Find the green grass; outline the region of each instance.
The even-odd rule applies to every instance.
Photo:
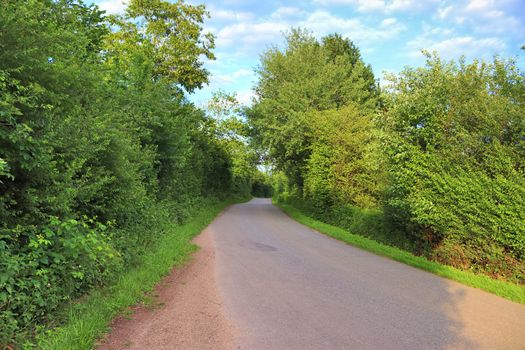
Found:
[[[431,272],[435,274],[497,295],[512,301],[525,304],[525,287],[510,283],[493,279],[484,275],[479,275],[430,261],[423,257],[416,256],[406,251],[380,243],[371,239],[351,233],[338,227],[315,220],[305,215],[293,206],[283,203],[274,201],[274,204],[281,208],[288,215],[300,223],[336,239],[379,255]]]
[[[204,229],[226,206],[240,201],[230,200],[225,202],[210,204],[200,210],[186,223],[182,225],[174,225],[172,230],[160,238],[150,251],[146,252],[140,265],[126,272],[111,286],[93,292],[78,302],[69,306],[66,311],[66,323],[61,327],[46,331],[38,336],[38,349],[91,349],[97,340],[107,332],[109,323],[117,316],[126,312],[128,307],[136,304],[144,299],[146,293],[152,290],[155,285],[176,266],[183,265],[197,248],[189,241]]]

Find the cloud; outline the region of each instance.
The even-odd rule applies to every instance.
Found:
[[[492,8],[494,5],[494,1],[490,0],[470,0],[465,8],[466,11],[477,11],[475,12],[485,11]]]
[[[217,72],[212,72],[211,79],[211,85],[216,86],[216,85],[220,86],[229,85],[235,83],[239,80],[244,80],[249,77],[255,77],[254,71],[242,68],[234,72],[226,74],[222,74]]]
[[[454,6],[450,5],[443,8],[439,8],[437,14],[438,18],[442,20],[448,18],[454,9]]]
[[[418,0],[314,0],[315,3],[326,6],[346,6],[351,5],[356,7],[357,11],[362,12],[379,12],[388,13],[398,11],[419,11],[436,5],[439,1],[435,0],[428,0],[424,1]]]
[[[310,15],[307,19],[299,23],[300,26],[310,29],[317,35],[324,35],[335,32],[338,32],[354,41],[366,43],[372,41],[376,41],[388,39],[397,35],[401,32],[405,30],[405,26],[401,24],[394,18],[387,18],[373,25],[367,25],[359,19],[355,18],[351,18],[347,19],[335,16],[326,11],[316,11]]]
[[[477,57],[486,59],[491,57],[493,55],[501,52],[506,49],[506,44],[497,38],[493,37],[483,38],[475,38],[471,36],[458,36],[442,40],[432,41],[427,37],[421,36],[409,42],[407,46],[409,49],[409,54],[413,57],[421,56],[421,50],[436,51],[442,58],[449,59],[454,59],[464,55],[471,58]]]
[[[255,17],[253,13],[249,12],[235,11],[220,9],[212,6],[208,10],[210,13],[211,18],[218,20],[225,21],[246,21],[251,20]]]
[[[276,0],[271,1],[249,0],[210,0],[206,2],[212,17],[205,22],[205,28],[216,35],[216,61],[206,61],[205,66],[212,73],[210,87],[204,90],[197,101],[211,89],[223,89],[230,92],[237,91],[240,100],[248,104],[251,96],[250,86],[257,77],[251,71],[258,63],[258,56],[271,45],[282,47],[283,40],[282,33],[286,33],[292,26],[301,26],[311,31],[317,37],[336,32],[350,38],[360,49],[366,61],[371,63],[376,73],[386,69],[397,72],[405,65],[417,66],[424,62],[420,49],[435,50],[445,59],[452,59],[465,54],[469,60],[475,57],[489,59],[496,53],[505,56],[515,54],[523,65],[523,54],[518,48],[525,43],[523,0],[328,0],[288,1]],[[104,3],[118,5],[120,0],[98,0]],[[203,2],[198,0],[188,0],[196,4]]]
[[[124,12],[127,7],[129,3],[129,0],[102,0],[98,5],[100,9],[105,11],[109,14],[120,14],[124,13]]]
[[[252,100],[253,100],[255,96],[254,92],[250,89],[251,90],[246,90],[238,91],[236,95],[238,101],[242,104],[246,106],[250,106],[252,104]]]
[[[270,15],[270,18],[275,19],[281,20],[282,19],[295,18],[299,17],[304,16],[306,12],[303,10],[299,8],[295,7],[284,6],[279,8]]]
[[[359,45],[363,51],[371,49],[372,43],[393,38],[406,30],[405,25],[399,22],[395,17],[367,18],[363,19],[339,17],[325,10],[320,10],[309,13],[295,7],[281,7],[258,21],[250,20],[235,20],[219,29],[211,31],[216,35],[216,53],[227,56],[248,57],[261,52],[272,45],[279,45],[282,41],[283,33],[287,32],[291,27],[300,27],[308,29],[317,37],[319,37],[336,32],[351,39]]]
[[[387,18],[381,21],[381,27],[387,28],[393,26],[397,24],[397,19],[395,18]]]
[[[217,34],[217,40],[216,38],[217,47],[226,48],[235,46],[237,52],[249,52],[262,49],[264,45],[268,45],[279,41],[283,32],[289,28],[289,24],[282,22],[277,22],[268,21],[259,23],[247,22],[236,23],[223,27]]]
[[[441,7],[437,10],[436,18],[442,21],[450,22],[450,25],[458,25],[464,28],[468,27],[478,33],[488,34],[492,35],[496,33],[501,34],[505,33],[518,38],[524,38],[523,23],[512,13],[516,13],[515,9],[520,9],[519,0],[503,0],[499,1],[487,0],[470,0],[460,5],[460,4]]]

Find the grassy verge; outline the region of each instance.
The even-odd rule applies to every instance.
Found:
[[[151,291],[157,282],[171,271],[172,267],[183,264],[197,247],[189,241],[204,229],[225,207],[241,200],[231,200],[224,202],[211,204],[203,208],[184,225],[174,226],[172,230],[160,238],[158,242],[144,256],[141,264],[123,274],[112,286],[95,291],[77,303],[68,307],[66,321],[63,326],[46,332],[38,336],[38,349],[91,349],[95,343],[108,329],[109,323],[118,315],[128,307],[137,303],[143,299],[145,292]]]
[[[382,244],[368,238],[351,233],[341,228],[318,221],[305,215],[291,205],[274,201],[275,204],[291,217],[300,223],[310,227],[324,234],[352,245],[374,253],[433,273],[438,275],[497,295],[512,301],[525,304],[525,287],[514,284],[492,279],[484,275],[477,275],[467,271],[459,270],[455,268],[430,261],[423,257],[416,256],[406,251],[397,248]]]

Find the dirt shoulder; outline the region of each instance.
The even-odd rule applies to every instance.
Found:
[[[147,306],[140,305],[133,307],[129,316],[121,316],[114,320],[110,326],[112,330],[97,349],[102,350],[139,349],[233,349],[236,331],[231,322],[226,318],[223,308],[222,301],[216,288],[215,273],[215,252],[211,235],[208,229],[204,231],[192,241],[201,247],[194,255],[190,263],[181,268],[176,268],[157,285],[153,294],[154,301]]]

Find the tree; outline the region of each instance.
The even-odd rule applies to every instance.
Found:
[[[329,211],[332,206],[351,205],[363,208],[378,207],[386,183],[385,164],[380,142],[380,132],[375,124],[374,118],[368,113],[359,109],[358,105],[352,104],[337,110],[331,110],[316,112],[307,120],[311,123],[314,141],[311,147],[311,154],[308,160],[304,175],[304,196],[313,205],[319,206],[319,210]]]
[[[35,335],[35,331],[61,305],[115,279],[115,272],[136,262],[145,249],[176,223],[186,220],[205,197],[227,197],[232,187],[232,159],[217,131],[203,112],[187,101],[184,94],[207,83],[207,72],[202,66],[201,57],[212,58],[213,37],[202,33],[202,22],[206,15],[204,7],[164,1],[132,1],[124,17],[107,17],[94,5],[86,5],[80,0],[30,0],[26,1],[3,1],[0,13],[0,272],[0,344],[9,347]],[[248,188],[239,194],[250,193]]]
[[[173,3],[161,0],[131,0],[129,5],[123,17],[114,17],[112,23],[117,29],[107,39],[107,59],[110,64],[119,66],[119,70],[129,70],[131,65],[138,63],[143,65],[150,70],[154,79],[164,79],[168,82],[179,86],[190,92],[208,82],[208,72],[203,67],[202,56],[208,59],[213,59],[214,38],[212,34],[202,32],[202,24],[207,14],[204,5],[190,5],[180,1]]]
[[[310,155],[313,138],[311,125],[308,121],[311,112],[342,108],[352,102],[369,111],[374,109],[378,101],[378,90],[370,67],[363,63],[359,51],[352,42],[337,35],[326,36],[319,42],[306,31],[296,29],[287,34],[285,49],[272,48],[261,55],[261,64],[257,71],[259,78],[255,88],[256,102],[252,109],[246,113],[253,129],[255,142],[266,151],[276,167],[283,170],[300,187],[303,183],[303,171]]]
[[[252,188],[252,183],[257,174],[257,170],[256,166],[257,160],[256,154],[248,142],[249,130],[244,117],[244,110],[236,98],[235,94],[229,94],[223,91],[216,91],[208,103],[208,111],[210,115],[214,130],[216,130],[218,139],[228,154],[231,161],[231,166],[233,190],[236,193],[243,193],[250,192]]]

